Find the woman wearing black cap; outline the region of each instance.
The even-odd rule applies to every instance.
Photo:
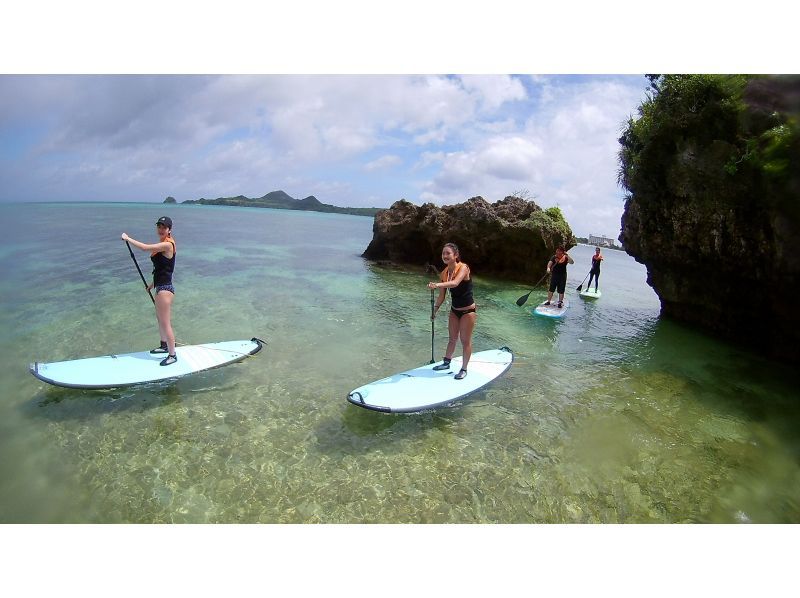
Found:
[[[130,237],[125,233],[121,234],[122,239],[132,244],[143,251],[150,251],[153,264],[153,282],[146,288],[156,290],[155,305],[161,340],[159,347],[150,351],[151,354],[168,353],[166,357],[159,364],[163,366],[171,365],[176,362],[175,339],[171,324],[171,307],[174,297],[175,290],[172,282],[176,253],[176,247],[175,242],[171,235],[172,222],[171,218],[165,216],[158,219],[156,225],[159,242],[154,244],[145,244]]]

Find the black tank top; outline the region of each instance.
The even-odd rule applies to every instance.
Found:
[[[473,285],[470,275],[470,279],[465,278],[455,287],[450,289],[451,297],[451,306],[454,308],[464,308],[468,307],[474,303],[473,292]],[[443,281],[452,280],[456,275],[458,270],[455,271],[451,279],[446,268],[442,275]],[[466,265],[460,264],[458,268]]]
[[[154,286],[158,286],[171,285],[176,257],[176,249],[174,241],[170,236],[166,240],[173,244],[173,258],[168,258],[161,252],[151,254],[151,260],[153,264],[153,282]]]
[[[567,265],[567,261],[565,259],[564,263],[559,263],[556,256],[554,255],[549,259],[553,262],[553,266],[551,268],[552,276],[555,278],[562,277],[566,276]]]

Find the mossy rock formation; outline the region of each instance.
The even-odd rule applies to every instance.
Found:
[[[569,248],[575,245],[574,235],[558,208],[543,209],[533,202],[511,196],[492,204],[478,196],[469,199],[464,203],[439,207],[432,203],[417,206],[405,200],[396,201],[391,207],[376,214],[373,226],[373,238],[363,255],[364,258],[421,266],[432,264],[441,269],[441,249],[446,242],[453,242],[459,247],[462,259],[479,275],[494,275],[529,283],[536,282],[545,271],[547,260],[560,243]]]
[[[797,363],[800,359],[800,312],[797,308],[800,294],[800,76],[766,77],[707,75],[649,75],[652,87],[649,97],[639,109],[640,119],[631,119],[620,141],[620,183],[629,191],[619,239],[629,254],[648,267],[648,282],[660,297],[663,314],[733,340],[745,342],[755,349]]]

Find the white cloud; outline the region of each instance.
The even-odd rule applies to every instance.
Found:
[[[525,99],[527,95],[524,87],[519,80],[507,75],[461,75],[461,80],[466,90],[477,95],[478,101],[483,107],[492,110],[496,109],[506,102]]]
[[[442,143],[447,139],[448,129],[445,127],[439,127],[414,136],[413,139],[414,143],[418,145],[427,145],[433,143]]]
[[[525,181],[530,175],[531,171],[535,169],[544,151],[532,140],[515,136],[507,138],[497,138],[489,140],[486,148],[479,154],[480,169],[488,175],[493,177],[515,181]]]
[[[417,170],[428,167],[433,164],[439,163],[445,161],[446,155],[444,152],[433,152],[425,151],[420,154],[417,163],[413,166],[412,170]]]
[[[364,170],[369,172],[387,169],[402,163],[402,159],[398,156],[394,155],[385,155],[363,165]]]
[[[512,191],[511,187],[529,181],[533,172],[538,169],[543,156],[543,150],[534,139],[527,139],[520,136],[494,137],[473,150],[448,153],[443,157],[441,170],[431,182],[425,186],[424,192],[426,200],[451,202],[458,197],[458,192],[487,196],[502,193],[501,197]]]

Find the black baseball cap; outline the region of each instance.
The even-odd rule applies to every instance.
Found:
[[[173,224],[171,218],[166,216],[163,216],[157,220],[156,225],[163,225],[170,229],[172,228]]]

